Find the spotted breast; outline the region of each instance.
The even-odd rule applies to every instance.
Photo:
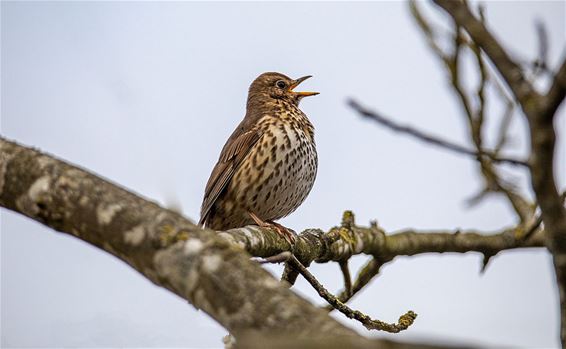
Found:
[[[295,92],[291,89],[307,77],[296,80],[292,80],[279,73],[266,73],[255,80],[250,89],[246,116],[227,142],[209,180],[206,191],[201,214],[201,224],[218,231],[253,224],[265,224],[286,216],[296,210],[306,198],[313,186],[316,177],[318,161],[314,138],[314,127],[307,117],[298,107],[298,103],[302,97],[317,94],[313,92]],[[254,87],[259,82],[256,93]]]

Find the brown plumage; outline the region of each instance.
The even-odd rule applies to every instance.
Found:
[[[252,224],[275,227],[280,233],[287,234],[281,231],[282,227],[272,221],[286,216],[295,210],[304,200],[310,191],[315,179],[317,168],[317,156],[314,139],[314,128],[306,116],[298,107],[300,101],[303,97],[319,94],[315,92],[296,92],[292,90],[309,76],[294,80],[282,74],[270,72],[261,74],[250,86],[245,117],[236,128],[224,146],[207,184],[201,210],[200,224],[216,230],[224,230]]]

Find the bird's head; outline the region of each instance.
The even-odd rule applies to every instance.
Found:
[[[249,89],[248,102],[254,99],[266,99],[281,99],[297,106],[302,98],[319,94],[318,92],[298,92],[293,90],[302,82],[312,76],[308,75],[294,80],[280,73],[272,72],[268,72],[262,74],[253,81]]]

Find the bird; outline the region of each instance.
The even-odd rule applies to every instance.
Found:
[[[317,174],[318,158],[314,136],[314,127],[306,115],[299,108],[300,101],[305,97],[317,95],[319,92],[298,92],[294,90],[299,84],[313,76],[309,75],[296,79],[292,79],[283,74],[275,72],[267,72],[258,76],[250,85],[247,99],[245,116],[227,140],[213,169],[205,188],[199,225],[215,230],[226,230],[254,224],[272,229],[290,242],[295,243],[295,234],[275,221],[288,215],[296,210],[305,200],[312,188]]]

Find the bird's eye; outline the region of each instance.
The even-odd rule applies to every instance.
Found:
[[[287,85],[284,80],[279,80],[276,82],[276,86],[281,89],[284,89]]]

